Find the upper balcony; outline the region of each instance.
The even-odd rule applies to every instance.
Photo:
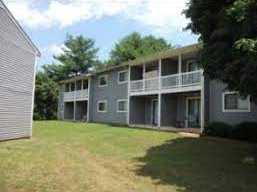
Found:
[[[154,92],[159,92],[157,91],[166,92],[174,92],[200,90],[201,88],[201,78],[203,71],[201,70],[196,70],[198,71],[187,72],[169,75],[159,77],[150,78],[139,80],[135,80],[130,82],[130,92],[132,95],[135,94]]]
[[[133,66],[130,67],[130,82],[129,91],[130,95],[144,95],[148,94],[169,93],[182,92],[193,91],[197,91],[201,90],[202,86],[202,81],[203,71],[200,66],[194,58],[197,56],[190,54],[186,55],[181,55],[171,58],[162,59],[149,63],[145,63],[141,65]]]
[[[88,80],[79,80],[71,82],[65,84],[64,101],[65,102],[69,102],[78,101],[87,100],[88,98],[89,93],[88,88]]]

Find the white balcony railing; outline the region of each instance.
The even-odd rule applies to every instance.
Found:
[[[86,89],[84,90],[78,90],[70,92],[64,92],[64,101],[68,102],[69,101],[84,100],[88,98],[88,90]]]
[[[130,92],[145,92],[161,90],[173,89],[175,88],[193,86],[201,85],[201,83],[202,69],[197,71],[188,72],[184,73],[180,73],[171,75],[163,76],[160,79],[161,79],[161,83],[159,83],[159,78],[158,77],[147,79],[131,81],[130,84]]]
[[[162,89],[168,89],[182,87],[191,86],[200,85],[201,82],[202,70],[199,70],[195,71],[189,72],[177,74],[165,76],[162,77],[162,84],[161,82]]]

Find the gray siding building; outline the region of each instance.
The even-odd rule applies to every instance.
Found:
[[[147,57],[138,59],[86,76],[80,76],[60,82],[60,86],[61,90],[59,102],[59,119],[82,120],[86,120],[90,122],[102,122],[109,123],[126,124],[133,127],[140,127],[170,130],[181,130],[201,132],[206,124],[210,122],[221,121],[231,124],[235,124],[245,121],[257,121],[257,106],[251,102],[250,97],[246,98],[241,98],[237,92],[228,91],[223,83],[215,81],[211,81],[205,77],[198,61],[198,53],[202,45],[197,44],[175,49],[169,50],[154,54]],[[81,91],[84,92],[85,97],[78,100],[85,101],[87,109],[84,115],[88,118],[81,118],[81,107],[78,101],[77,95],[81,95]],[[89,83],[86,89],[81,88],[81,80],[85,80]],[[67,100],[70,96],[71,100]]]
[[[40,55],[38,50],[25,33],[2,1],[0,0],[0,72],[0,140],[5,140],[32,136],[32,121],[33,109],[34,91],[35,67],[36,57]]]

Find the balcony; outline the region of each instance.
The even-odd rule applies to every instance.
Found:
[[[84,89],[86,90],[80,90],[69,92],[64,92],[64,102],[68,102],[77,101],[87,100],[88,98],[88,89]]]
[[[198,70],[196,71],[188,72],[175,74],[159,77],[145,79],[139,80],[130,81],[130,94],[139,94],[153,92],[177,92],[191,90],[199,90],[201,87],[201,82],[202,70]]]

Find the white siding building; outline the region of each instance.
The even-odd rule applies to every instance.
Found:
[[[35,72],[35,68],[36,58],[41,54],[23,30],[10,12],[1,0],[0,1],[0,140],[17,139],[15,138],[31,137],[32,133],[32,122],[33,110],[34,94]]]

